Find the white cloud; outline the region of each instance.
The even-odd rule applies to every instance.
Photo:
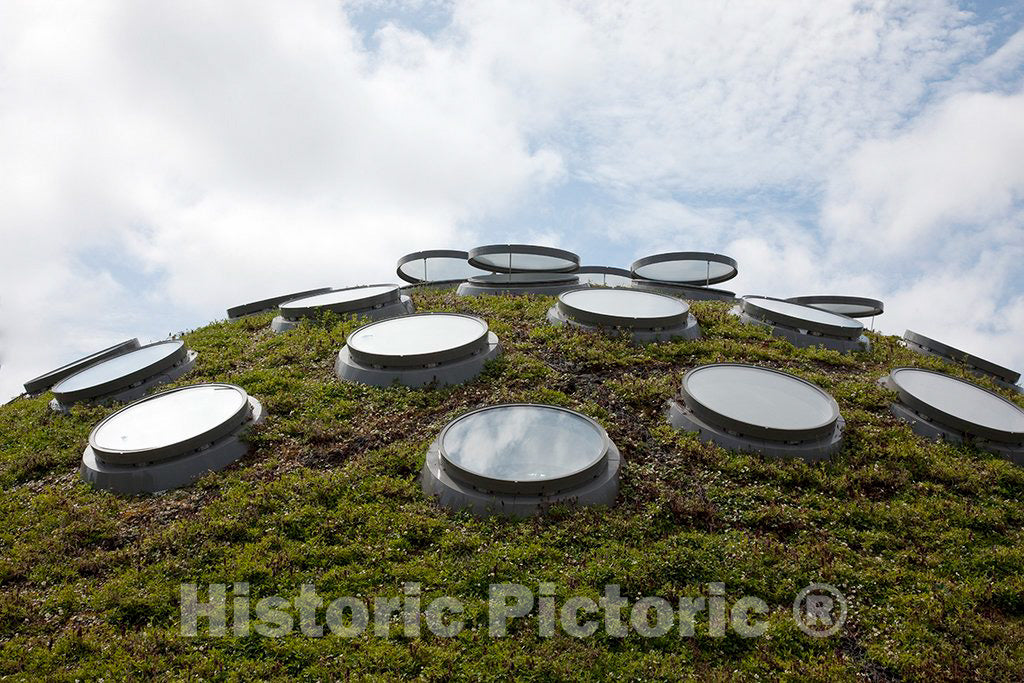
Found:
[[[739,290],[788,295],[833,289],[890,298],[886,320],[934,323],[904,293],[935,291],[956,280],[962,342],[1000,354],[1019,329],[994,327],[986,320],[1020,314],[1021,148],[1022,31],[1001,45],[988,46],[993,30],[946,0],[697,3],[489,2],[354,3],[360,11],[401,14],[401,21],[378,21],[368,41],[336,2],[142,4],[111,2],[0,4],[0,254],[1,397],[12,394],[28,376],[127,335],[150,339],[221,314],[225,306],[288,288],[392,279],[391,263],[408,249],[468,245],[508,225],[527,225],[515,238],[576,246],[585,238],[562,226],[572,224],[602,236],[606,258],[619,262],[655,249],[719,249],[740,259]],[[451,25],[422,32],[409,25],[419,13],[434,20],[450,9]],[[998,288],[1010,290],[988,311],[981,303]],[[574,205],[573,187],[586,187],[587,206]],[[1019,350],[1001,355],[1024,366]]]
[[[406,250],[463,244],[471,237],[461,224],[509,207],[563,172],[557,152],[529,143],[504,106],[506,97],[478,67],[460,58],[457,47],[390,26],[381,30],[379,54],[369,55],[336,2],[299,3],[132,4],[106,3],[5,5],[0,53],[0,154],[6,160],[0,172],[0,231],[5,247],[0,285],[6,327],[0,395],[9,396],[28,376],[106,341],[125,336],[160,337],[184,319],[199,325],[235,303],[289,288],[393,279],[392,263]],[[80,264],[82,253],[106,253],[107,263]],[[136,313],[112,325],[107,312],[127,309]],[[113,272],[128,272],[130,282],[117,282]]]

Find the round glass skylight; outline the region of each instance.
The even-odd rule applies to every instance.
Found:
[[[226,312],[229,319],[235,319],[247,315],[274,310],[283,302],[331,291],[330,287],[323,287],[280,295],[228,308]]]
[[[404,256],[397,263],[397,274],[402,280],[414,284],[433,282],[444,282],[462,280],[486,272],[474,267],[468,263],[468,252],[455,250],[426,250],[412,253]]]
[[[468,252],[468,261],[470,265],[487,271],[503,273],[514,272],[572,272],[579,268],[579,256],[568,251],[551,247],[515,244],[500,244],[477,247]]]
[[[738,272],[736,261],[730,257],[720,254],[704,252],[671,252],[648,256],[637,260],[630,267],[633,277],[641,279],[662,281],[679,284],[700,285],[709,285],[724,282],[736,276]]]
[[[632,285],[632,274],[626,269],[607,266],[581,266],[575,273],[581,284],[586,284],[613,287],[628,287]]]
[[[775,324],[848,339],[855,339],[863,333],[863,324],[854,319],[809,306],[772,298],[755,296],[746,296],[741,301],[742,311],[756,318]]]
[[[907,346],[913,350],[926,354],[938,356],[959,363],[963,363],[985,375],[989,376],[1007,384],[1013,385],[1020,380],[1020,373],[988,360],[966,352],[915,332],[906,329],[904,336]]]
[[[119,343],[74,361],[24,383],[26,393],[31,394],[39,393],[48,389],[64,379],[85,369],[90,366],[110,358],[115,357],[139,348],[139,342],[136,337]]]
[[[287,301],[280,305],[281,314],[286,318],[308,317],[322,311],[333,311],[339,313],[352,312],[399,300],[399,286],[394,284],[378,284],[339,289],[307,297]]]
[[[747,436],[780,441],[803,440],[830,436],[840,416],[838,405],[831,396],[816,386],[802,379],[780,371],[755,366],[732,364],[717,364],[695,368],[685,375],[682,386],[682,396],[686,406],[699,417],[713,424]]]
[[[562,293],[558,298],[558,308],[567,316],[581,322],[599,325],[645,328],[668,327],[684,324],[688,318],[689,306],[680,299],[650,292],[628,289],[581,289]]]
[[[787,301],[816,308],[840,315],[854,318],[865,317],[871,317],[882,314],[884,310],[883,302],[871,298],[831,295],[808,296],[790,297]]]
[[[467,315],[444,313],[424,313],[380,321],[363,326],[349,335],[346,343],[354,358],[362,362],[390,367],[426,365],[464,357],[487,346],[489,329],[487,323],[482,319]]]
[[[53,393],[58,402],[65,406],[78,401],[104,396],[129,387],[137,382],[143,381],[160,374],[186,360],[188,352],[182,340],[170,340],[144,346],[136,350],[113,357],[89,367],[65,379],[53,387]]]
[[[164,392],[138,401],[114,413],[98,424],[89,437],[89,444],[97,455],[106,462],[120,464],[133,464],[162,460],[182,454],[214,441],[238,428],[249,415],[249,396],[240,387],[226,384],[200,384]]]
[[[897,368],[889,374],[890,385],[897,391],[901,402],[918,413],[946,427],[981,437],[1014,444],[1024,444],[1024,409],[996,394],[967,381],[934,371],[915,368]]]
[[[227,384],[199,384],[167,391],[147,397],[130,404],[101,421],[93,430],[83,454],[80,474],[83,479],[98,488],[124,494],[155,493],[188,485],[208,472],[219,470],[236,461],[248,452],[248,445],[241,437],[246,429],[264,419],[262,404],[239,387]]]
[[[488,362],[502,352],[499,342],[483,319],[463,314],[445,313],[423,313],[370,323],[352,332],[339,352],[335,365],[335,372],[339,379],[387,388],[395,383],[410,387],[444,386],[463,383],[477,376]]]
[[[458,477],[485,488],[516,493],[533,493],[562,489],[594,477],[596,472],[604,463],[609,444],[603,429],[592,420],[576,412],[552,406],[513,404],[487,407],[460,417],[446,427],[440,437],[440,453],[446,468],[454,471]]]

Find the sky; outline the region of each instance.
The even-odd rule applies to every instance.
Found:
[[[1022,371],[1024,360],[1024,2],[870,1],[435,1],[136,2],[0,2],[0,401],[18,394],[25,379],[130,336],[152,342],[224,317],[227,306],[299,289],[394,281],[395,261],[409,251],[504,242],[540,243],[572,249],[588,264],[626,266],[637,257],[661,251],[716,251],[737,258],[740,275],[726,286],[738,293],[785,297],[826,293],[881,298],[887,306],[875,329],[897,335],[909,328]]]

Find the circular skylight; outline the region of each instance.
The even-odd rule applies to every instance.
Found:
[[[639,328],[669,327],[684,324],[688,318],[689,306],[680,299],[654,293],[628,289],[581,289],[560,294],[557,306],[566,315],[578,321],[590,324]]]
[[[558,490],[592,478],[605,460],[609,442],[603,429],[592,420],[576,412],[551,406],[519,404],[488,407],[460,417],[445,428],[440,437],[440,452],[446,467],[452,469],[462,478],[486,488],[516,493],[533,493]]]
[[[907,346],[913,350],[926,354],[935,355],[959,363],[963,363],[983,374],[1007,384],[1014,385],[1020,378],[1020,373],[985,359],[966,352],[915,332],[906,329],[904,336]]]
[[[838,406],[827,393],[807,381],[780,371],[760,367],[744,365],[721,364],[700,367],[688,372],[684,378],[682,389],[687,405],[699,413],[707,416],[717,423],[748,435],[776,439],[805,438],[830,434],[839,416]]]
[[[139,348],[138,339],[134,338],[119,343],[74,361],[24,383],[26,393],[34,394],[44,391],[64,379],[90,366],[105,360]]]
[[[607,266],[582,266],[575,272],[581,284],[586,284],[613,287],[628,287],[632,285],[632,274],[626,269]]]
[[[286,318],[296,318],[314,315],[322,311],[333,311],[339,313],[352,312],[399,300],[399,286],[394,284],[378,284],[339,289],[319,294],[287,301],[280,305],[281,314]]]
[[[312,295],[331,291],[330,287],[323,287],[276,296],[228,308],[226,312],[229,319],[235,319],[247,315],[275,310],[283,302],[292,300]]]
[[[227,384],[200,384],[171,390],[141,399],[110,415],[95,427],[89,437],[89,444],[83,454],[80,472],[83,479],[99,488],[125,494],[154,493],[188,485],[207,472],[219,470],[242,457],[249,448],[240,436],[251,425],[262,421],[264,414],[261,404],[239,387]]]
[[[484,320],[468,315],[441,313],[425,313],[371,323],[356,330],[348,338],[346,343],[353,357],[363,362],[386,366],[415,366],[441,362],[463,357],[486,346],[488,342],[488,325]]]
[[[856,318],[861,317],[871,317],[882,314],[884,310],[883,302],[874,299],[859,297],[824,295],[807,296],[791,297],[787,301],[816,308],[840,315]]]
[[[776,324],[854,340],[862,334],[863,324],[851,318],[826,311],[814,307],[766,297],[748,296],[741,299],[741,305],[744,312],[762,320]]]
[[[468,264],[468,252],[453,250],[426,250],[412,253],[404,256],[397,263],[397,274],[402,280],[414,284],[433,282],[445,282],[463,280],[475,275],[485,272]]]
[[[717,364],[698,367],[685,373],[679,398],[669,403],[669,420],[674,426],[697,432],[702,438],[730,449],[752,451],[774,456],[795,456],[810,460],[818,460],[834,452],[840,444],[843,423],[837,403],[829,394],[813,384],[795,376],[776,370],[743,364]]]
[[[653,255],[639,259],[632,264],[630,270],[635,278],[693,285],[709,285],[724,282],[736,276],[738,272],[736,261],[730,257],[720,254],[704,252],[673,252]]]
[[[89,444],[97,455],[107,462],[121,464],[133,464],[156,461],[176,456],[214,441],[240,426],[248,415],[248,395],[240,387],[224,384],[201,384],[164,392],[133,403],[103,420],[90,435]]]
[[[54,396],[61,405],[66,406],[78,401],[107,396],[164,373],[187,359],[189,353],[182,340],[172,340],[151,344],[106,360],[91,366],[65,379],[53,387]]]
[[[470,265],[492,272],[573,272],[579,267],[579,257],[572,252],[551,247],[515,244],[500,244],[477,247],[468,252],[468,261]]]
[[[496,357],[501,350],[498,340],[483,319],[468,315],[448,313],[424,313],[371,323],[352,332],[339,353],[334,369],[339,379],[386,387],[396,383],[411,387],[439,386],[463,383],[478,375],[488,361]]]
[[[897,391],[901,402],[923,416],[946,427],[980,437],[1015,444],[1024,444],[1024,411],[1015,404],[990,391],[964,380],[930,370],[914,368],[897,368],[889,374],[890,385]]]

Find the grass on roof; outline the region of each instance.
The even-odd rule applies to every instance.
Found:
[[[382,389],[338,382],[332,372],[336,353],[358,322],[329,317],[277,336],[268,331],[271,314],[212,324],[183,335],[189,347],[199,352],[198,366],[175,385],[207,381],[235,382],[262,401],[270,416],[250,437],[253,449],[239,463],[188,488],[156,496],[122,497],[95,490],[79,481],[77,470],[89,431],[115,407],[75,407],[69,417],[48,411],[49,394],[0,406],[0,677],[31,679],[238,679],[607,680],[700,678],[853,680],[1024,679],[1024,469],[969,447],[924,441],[887,411],[893,395],[875,384],[889,368],[908,364],[966,376],[964,368],[908,352],[892,337],[872,335],[873,351],[852,356],[794,347],[728,315],[726,303],[693,303],[704,339],[643,346],[544,324],[550,298],[496,297],[465,299],[443,291],[415,294],[418,310],[467,312],[485,317],[506,350],[478,379],[464,386],[432,390]],[[569,407],[599,420],[624,455],[620,499],[613,509],[556,509],[548,516],[527,520],[482,519],[441,509],[423,497],[417,479],[426,448],[445,423],[472,408],[503,402],[540,402]],[[662,410],[688,368],[727,360],[783,369],[822,386],[835,397],[847,422],[845,448],[829,461],[813,465],[725,451],[668,427]],[[399,596],[404,581],[421,583],[424,603],[441,594],[464,601],[467,628],[454,638],[404,638],[397,623],[391,637],[356,637],[188,637],[180,634],[179,583],[250,583],[251,601],[274,593],[290,597],[306,582],[322,596]],[[765,638],[712,637],[699,619],[696,636],[639,637],[539,637],[535,615],[516,621],[506,639],[486,637],[488,584],[555,582],[557,595],[599,595],[606,584],[621,584],[623,596],[705,596],[708,582],[724,582],[727,597],[760,596],[771,607]],[[797,631],[790,613],[794,595],[811,581],[833,583],[849,598],[849,621],[838,636],[814,640]],[[975,379],[1021,404],[1022,398]]]

